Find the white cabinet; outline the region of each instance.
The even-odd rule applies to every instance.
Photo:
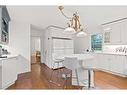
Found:
[[[98,61],[97,62],[96,68],[97,68],[104,71],[109,72],[111,73],[112,71],[112,73],[117,75],[126,76],[127,74],[127,56],[118,55],[104,54],[96,54],[96,56],[95,56]]]
[[[2,87],[2,67],[0,62],[0,90]]]
[[[114,59],[113,59],[110,70],[113,72],[120,74],[123,74],[124,66],[124,57],[126,56],[116,56],[112,55]]]
[[[44,41],[44,61],[46,62],[44,62],[48,67],[52,68],[53,60],[58,56],[65,54],[72,54],[74,51],[73,44],[73,40],[71,40],[72,36],[64,33],[65,32],[61,29],[54,28],[50,28],[46,30],[45,33],[44,38],[45,36]]]
[[[110,42],[112,44],[120,44],[121,42],[121,23],[119,22],[120,23],[116,23],[112,24],[112,26],[110,36],[111,37]]]
[[[103,64],[102,62],[103,66],[102,68],[105,70],[109,71],[110,69],[110,65],[112,60],[112,56],[110,55],[103,55]]]
[[[72,36],[67,34],[68,33],[64,33],[64,30],[60,29],[57,29],[53,28],[49,31],[51,32],[51,36],[54,37],[69,38],[73,37]]]
[[[4,89],[11,85],[15,82],[17,78],[18,70],[17,71],[18,66],[17,63],[18,65],[17,58],[15,57],[11,58],[10,58],[3,60],[1,60],[2,66],[2,89]]]
[[[106,25],[102,26],[103,30],[102,28],[103,34],[103,44],[110,44],[111,42],[110,43],[111,39],[111,29],[112,29],[111,25]]]
[[[94,54],[96,62],[95,64],[97,65],[94,67],[101,69],[101,68],[103,65],[102,66],[103,60],[103,56],[100,54]]]
[[[127,20],[125,21],[124,21],[120,24],[122,24],[121,27],[121,40],[122,44],[125,44],[126,46],[127,42]]]
[[[127,44],[127,37],[126,39],[127,31],[127,20],[122,20],[124,21],[120,21],[105,25],[102,26],[103,30],[102,29],[103,33],[103,38],[104,44],[125,44],[123,45]]]

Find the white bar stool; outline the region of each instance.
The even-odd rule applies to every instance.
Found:
[[[59,79],[59,74],[64,71],[61,69],[63,67],[60,67],[60,65],[64,60],[57,59],[55,60],[54,61],[52,69],[51,75],[49,79],[49,82],[57,85],[58,86],[62,86],[58,83],[57,83]],[[56,69],[57,71],[57,82],[56,82],[52,80],[53,74]],[[58,65],[57,66],[57,67],[54,66]],[[61,70],[58,70],[59,69]]]

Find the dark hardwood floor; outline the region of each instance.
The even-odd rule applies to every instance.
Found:
[[[49,81],[52,70],[47,67],[46,65],[42,64],[41,66],[38,64],[34,64],[33,66],[32,64],[31,72],[23,74],[21,74],[19,75],[17,80],[16,83],[9,87],[8,89],[80,89],[83,87],[76,86],[72,86],[71,83],[71,76],[67,81],[65,80],[60,78],[60,77],[62,74],[63,73],[67,73],[71,74],[71,70],[64,68],[58,69],[60,70],[55,70],[53,74],[53,78],[52,76],[51,80],[56,83],[50,83]],[[125,78],[117,76],[107,73],[100,71],[96,71],[95,74],[95,89],[127,89],[127,78]],[[57,72],[60,71],[61,69],[61,73],[58,74]],[[58,80],[57,78],[58,75]],[[59,84],[61,85],[58,85]]]
[[[66,82],[66,80],[60,78],[62,75],[62,73],[66,74],[70,74],[71,75],[71,70],[65,68],[57,69],[59,70],[54,70],[53,75],[52,73],[52,77],[51,79],[51,74],[53,70],[49,68],[45,65],[44,64],[38,65],[40,64],[34,64],[33,66],[32,64],[31,72],[23,74],[21,74],[19,75],[17,80],[16,83],[9,87],[8,89],[81,89],[81,87],[77,86],[72,86],[71,83],[71,76]],[[51,80],[53,81],[53,83],[48,81]]]

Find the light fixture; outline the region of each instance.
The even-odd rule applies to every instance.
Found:
[[[66,34],[73,34],[77,32],[73,29],[75,28],[68,27],[66,28],[65,28],[64,32],[66,32]]]
[[[83,37],[88,35],[84,32],[82,31],[76,34],[77,37]]]
[[[67,28],[66,27],[64,31],[69,34],[76,34],[79,38],[82,34],[82,37],[87,35],[84,31],[83,33],[83,29],[82,26],[80,22],[80,18],[77,12],[74,12],[72,17],[69,17],[66,15],[65,14],[63,11],[64,7],[62,6],[60,6],[58,7],[63,16],[69,20],[68,24],[67,22],[68,27]],[[79,37],[79,35],[80,35],[80,36]]]

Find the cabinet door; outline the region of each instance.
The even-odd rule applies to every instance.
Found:
[[[114,23],[113,25],[112,23],[111,36],[111,44],[120,44],[121,40],[121,23]]]
[[[101,27],[103,27],[103,31],[102,29],[103,33],[103,44],[110,44],[111,36],[110,38],[111,34],[110,36],[111,31],[111,27],[112,29],[111,25],[105,25]]]
[[[123,74],[127,76],[127,56],[123,56]]]
[[[2,71],[1,60],[0,63],[0,89],[2,89]]]
[[[2,60],[2,88],[6,88],[6,87],[10,86],[11,83],[12,85],[13,81],[14,83],[17,78],[17,69],[15,68],[18,68],[16,63],[16,59],[14,58],[10,58],[8,59]]]
[[[51,34],[52,37],[56,37],[67,38],[71,38],[71,35],[69,35],[65,33],[64,32],[63,30],[59,29],[54,29],[54,28],[50,30]]]
[[[96,61],[95,65],[96,63],[96,68],[101,69],[103,65],[102,66],[103,62],[103,55],[101,54],[96,54],[94,55],[95,57],[95,63]]]
[[[121,43],[126,45],[127,43],[127,20],[124,21],[120,24],[122,24],[121,29]]]
[[[110,71],[111,69],[111,71],[119,74],[123,74],[123,70],[124,66],[123,61],[124,63],[124,56],[115,56],[114,54],[114,59],[111,65]]]
[[[103,66],[104,69],[109,71],[110,69],[110,64],[112,61],[112,55],[104,55],[103,59],[104,57],[104,61],[103,65],[104,67]]]

